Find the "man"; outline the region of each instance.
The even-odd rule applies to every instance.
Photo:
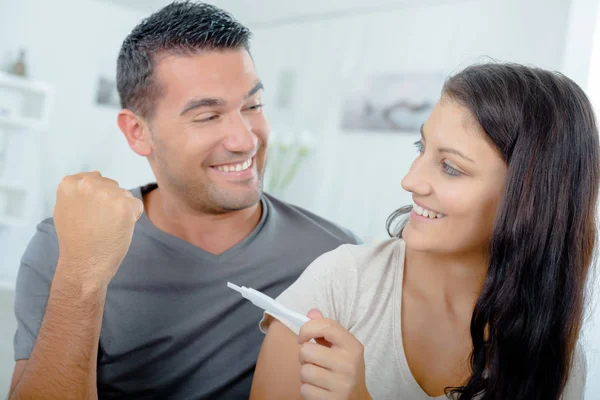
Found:
[[[117,122],[133,151],[148,159],[158,182],[129,192],[96,172],[65,177],[58,188],[54,218],[42,222],[23,257],[18,276],[16,302],[15,368],[10,398],[78,399],[91,398],[227,399],[248,398],[253,371],[262,338],[257,326],[262,312],[225,286],[227,281],[258,289],[274,297],[291,284],[316,257],[343,244],[357,240],[348,232],[308,212],[261,193],[269,129],[262,108],[262,85],[249,52],[249,31],[228,14],[210,5],[185,2],[171,4],[144,20],[125,40],[118,58],[117,79],[123,108]]]

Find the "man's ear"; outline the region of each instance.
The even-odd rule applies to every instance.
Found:
[[[119,113],[117,119],[118,126],[124,135],[131,149],[138,155],[146,157],[152,153],[152,140],[148,126],[144,119],[127,109],[122,109]]]

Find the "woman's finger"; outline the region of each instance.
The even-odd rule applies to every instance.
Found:
[[[335,321],[330,319],[316,319],[308,322],[303,325],[299,333],[298,339],[298,343],[302,344],[311,340],[312,339],[322,338],[330,342],[333,346],[344,347],[348,346],[356,340],[353,335],[348,332],[345,328]]]
[[[325,318],[321,312],[321,311],[315,308],[314,308],[310,310],[309,311],[307,315],[311,320],[318,319],[323,319]],[[316,338],[315,341],[319,344],[327,347],[331,347],[332,345],[331,343],[321,338]]]
[[[332,393],[326,390],[319,387],[314,386],[310,384],[305,383],[301,385],[300,392],[304,400],[330,400]]]
[[[299,360],[301,364],[309,363],[314,364],[329,370],[338,370],[343,361],[339,359],[338,353],[330,348],[322,345],[310,342],[306,342],[301,347],[299,354]]]
[[[316,365],[308,363],[301,365],[300,374],[300,379],[302,383],[306,383],[321,388],[325,390],[330,391],[335,387],[335,375],[331,371]]]

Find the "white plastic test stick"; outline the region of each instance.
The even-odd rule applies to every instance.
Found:
[[[240,293],[245,298],[251,301],[255,305],[278,319],[282,319],[294,325],[298,330],[307,322],[311,320],[308,317],[289,309],[270,297],[254,289],[245,287],[240,287],[229,282],[228,281],[227,286],[232,289]]]

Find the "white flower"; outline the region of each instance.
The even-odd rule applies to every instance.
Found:
[[[297,147],[298,145],[298,150],[302,153],[308,153],[316,148],[316,140],[309,130],[304,130],[296,139]]]
[[[278,136],[277,142],[276,142],[278,147],[283,151],[289,151],[292,147],[294,144],[294,136],[291,132],[287,131],[286,132]]]

